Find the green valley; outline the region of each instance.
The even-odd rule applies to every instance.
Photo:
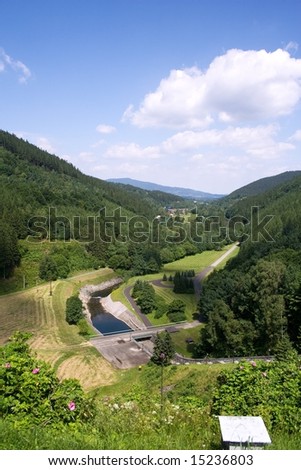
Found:
[[[220,437],[217,415],[263,415],[272,439],[271,449],[301,449],[301,396],[301,226],[301,177],[297,171],[256,182],[224,198],[207,203],[193,203],[167,193],[107,182],[84,174],[61,158],[50,154],[7,132],[0,131],[0,180],[2,195],[0,203],[0,411],[1,449],[220,449]],[[173,327],[171,338],[176,351],[183,359],[157,365],[150,360],[130,368],[116,367],[95,348],[90,340],[97,333],[88,320],[69,325],[66,320],[66,303],[70,297],[79,295],[80,289],[87,285],[98,286],[117,277],[122,277],[122,284],[110,294],[112,301],[119,302],[140,320],[137,304],[149,325],[140,331],[148,334],[152,327]],[[187,328],[176,328],[184,322]],[[126,342],[120,337],[120,348]]]

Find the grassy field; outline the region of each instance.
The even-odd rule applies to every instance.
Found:
[[[65,303],[67,298],[78,291],[80,287],[86,284],[97,284],[111,278],[115,274],[109,269],[101,269],[103,270],[80,274],[71,278],[54,282],[52,286],[53,295],[50,295],[50,285],[46,284],[15,294],[0,296],[0,343],[3,344],[11,334],[18,330],[26,331],[32,333],[32,337],[30,343],[33,350],[37,353],[38,357],[50,363],[54,368],[60,378],[78,378],[86,390],[116,381],[116,372],[108,362],[86,341],[78,333],[78,327],[68,325],[65,320]]]
[[[168,304],[172,302],[173,300],[177,299],[181,300],[185,303],[186,307],[185,306],[186,321],[193,322],[193,315],[197,310],[197,302],[195,296],[192,294],[175,294],[171,288],[165,288],[154,286],[156,294],[164,300]],[[148,317],[153,325],[163,325],[171,322],[165,314],[159,318],[154,318],[154,313],[149,313]]]
[[[169,263],[165,264],[161,274],[165,273],[167,276],[176,272],[177,271],[195,270],[196,274],[200,272],[210,265],[219,258],[227,251],[229,250],[230,246],[225,246],[222,250],[218,251],[213,250],[209,251],[205,251],[201,253],[195,255],[187,256],[179,260]],[[230,259],[231,254],[228,258]]]
[[[133,286],[138,279],[142,279],[145,281],[153,281],[158,279],[162,280],[164,273],[166,276],[173,275],[177,271],[194,270],[196,274],[200,272],[217,260],[231,247],[228,246],[219,251],[207,251],[190,256],[184,258],[164,265],[160,273],[152,274],[143,276],[138,276],[131,278],[112,293],[112,299],[115,301],[119,301],[126,305],[129,310],[133,311],[132,307],[125,297],[124,292],[125,288],[129,286]],[[197,309],[197,300],[194,294],[177,294],[173,292],[172,288],[156,286],[155,287],[156,294],[164,299],[168,303],[176,299],[180,299],[184,301],[186,305],[186,311],[187,321],[193,321],[193,315]],[[147,316],[153,325],[160,325],[167,324],[169,321],[165,315],[158,319],[155,318],[153,312]],[[230,258],[237,255],[239,249],[238,247],[228,256],[214,269],[220,269],[225,266],[225,265]],[[164,285],[172,285],[168,282],[165,282]]]

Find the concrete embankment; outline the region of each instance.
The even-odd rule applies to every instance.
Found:
[[[111,297],[111,295],[107,296],[99,299],[100,303],[105,311],[106,311],[120,320],[124,322],[131,328],[134,330],[141,329],[145,329],[145,325],[130,311],[126,307],[125,305],[120,302],[114,302]],[[108,281],[106,281],[98,285],[86,285],[80,289],[79,297],[82,301],[84,313],[88,321],[92,324],[91,315],[88,305],[92,295],[96,292],[103,291],[114,287],[122,283],[122,278],[115,278]]]
[[[119,301],[113,301],[110,294],[109,296],[99,299],[102,306],[106,311],[127,324],[131,328],[134,330],[140,329],[138,330],[146,329],[146,327],[141,320],[136,317],[131,311],[126,308],[126,306]]]
[[[81,288],[79,292],[79,297],[82,302],[83,306],[83,310],[86,317],[91,323],[91,315],[88,307],[88,303],[91,297],[95,292],[102,291],[112,288],[122,283],[122,279],[120,278],[116,278],[109,280],[97,285],[87,285]]]

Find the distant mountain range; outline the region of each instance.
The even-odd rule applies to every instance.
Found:
[[[175,195],[185,199],[202,200],[208,200],[219,199],[225,196],[221,194],[213,194],[201,191],[191,189],[187,188],[177,187],[173,187],[156,184],[157,183],[146,182],[129,178],[114,178],[106,180],[109,182],[132,186],[149,191],[158,191],[167,193]]]

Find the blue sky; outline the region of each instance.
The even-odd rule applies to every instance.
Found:
[[[13,133],[71,162],[85,173],[101,178],[127,177],[173,186],[188,187],[214,193],[227,193],[259,178],[301,168],[301,2],[297,0],[30,0],[0,0],[0,128]]]

